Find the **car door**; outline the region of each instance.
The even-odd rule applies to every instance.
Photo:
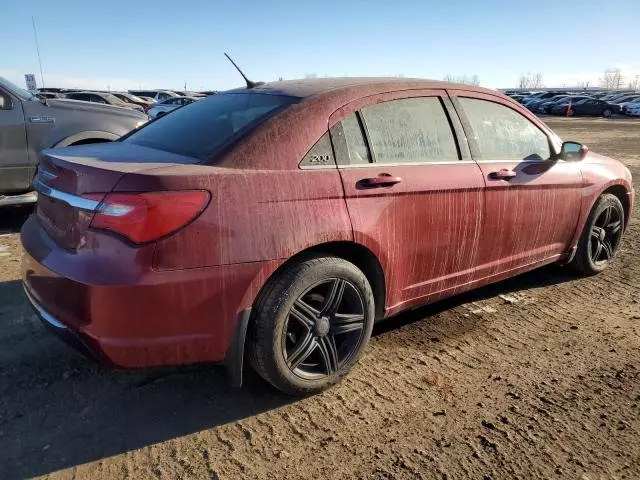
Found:
[[[30,182],[30,166],[28,160],[28,153],[25,121],[21,102],[15,99],[9,94],[0,89],[0,194],[12,193],[27,189]]]
[[[335,112],[330,119],[331,134],[356,242],[368,247],[379,259],[384,270],[387,290],[386,305],[388,314],[422,301],[451,293],[474,278],[477,249],[483,218],[483,180],[479,167],[471,160],[467,145],[459,143],[454,132],[463,132],[445,92],[441,90],[390,92],[359,100]]]
[[[581,205],[582,178],[579,163],[556,159],[554,152],[560,149],[560,140],[543,124],[523,109],[502,97],[473,92],[449,90],[465,130],[473,158],[478,162],[486,183],[485,196],[486,216],[478,252],[481,274],[486,277],[545,261],[552,261],[567,252],[576,228]]]

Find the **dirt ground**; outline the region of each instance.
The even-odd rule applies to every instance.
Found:
[[[376,478],[502,479],[507,478],[640,479],[640,309],[639,208],[614,265],[600,276],[579,279],[560,267],[549,267],[389,319],[378,326],[363,361],[340,386],[315,397],[293,402],[251,375],[242,390],[228,387],[221,369],[203,366],[132,371],[109,371],[87,361],[46,332],[28,308],[21,289],[18,231],[27,209],[0,211],[0,479],[42,476],[54,479],[301,478]],[[640,183],[640,121],[552,119],[547,121],[563,138],[586,142],[593,150],[625,160]]]

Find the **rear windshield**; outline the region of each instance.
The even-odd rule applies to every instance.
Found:
[[[255,93],[227,93],[211,96],[176,110],[150,123],[139,131],[125,138],[124,142],[143,146],[204,160],[209,158],[216,152],[244,134],[261,122],[292,104],[298,102],[299,98],[294,97]]]

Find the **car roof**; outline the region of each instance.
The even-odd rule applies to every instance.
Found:
[[[227,92],[239,92],[243,91],[250,92],[273,94],[304,98],[323,95],[323,94],[352,91],[357,96],[358,90],[372,87],[381,92],[399,90],[422,89],[462,89],[487,93],[495,95],[497,91],[471,85],[423,79],[395,77],[396,78],[382,77],[341,77],[337,78],[320,78],[280,81],[261,84],[250,89],[244,88],[233,89]]]

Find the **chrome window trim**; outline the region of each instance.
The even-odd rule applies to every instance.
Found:
[[[100,202],[64,192],[53,188],[43,182],[39,178],[34,181],[34,186],[37,192],[45,196],[65,203],[72,207],[88,211],[96,211]]]
[[[378,163],[356,164],[348,165],[350,164],[342,165],[338,165],[338,169],[351,168],[369,168],[374,167],[379,169],[383,169],[387,167],[410,166],[427,166],[450,165],[455,165],[476,164],[476,162],[471,160],[454,160],[452,161],[445,161],[437,162],[439,161],[427,162],[414,162],[392,163],[384,163],[382,162]]]

